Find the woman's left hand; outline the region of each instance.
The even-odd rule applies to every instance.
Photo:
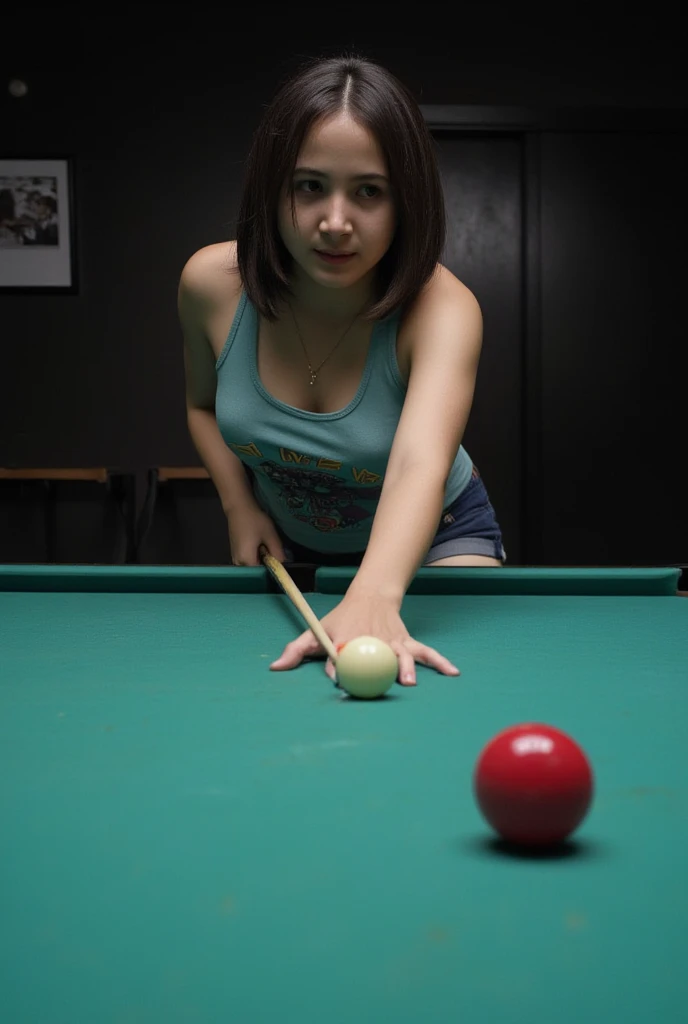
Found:
[[[373,636],[387,643],[397,655],[399,666],[398,681],[403,685],[416,685],[416,662],[435,669],[445,675],[459,675],[459,670],[449,660],[434,649],[413,639],[404,625],[396,604],[379,598],[344,597],[340,603],[320,621],[335,647],[363,635]],[[285,670],[295,668],[306,658],[321,657],[326,653],[310,629],[287,645],[282,654],[269,668],[276,670]],[[336,677],[335,668],[328,657],[325,668],[327,675],[334,681]]]

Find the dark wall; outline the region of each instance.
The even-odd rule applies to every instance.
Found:
[[[678,122],[663,129],[562,132],[543,137],[541,153],[541,402],[542,548],[549,562],[574,561],[596,564],[688,562],[688,420],[685,407],[688,328],[685,313],[685,281],[688,265],[683,243],[688,233],[688,202],[685,191],[688,169],[685,123],[681,132]]]
[[[262,105],[301,57],[354,49],[384,63],[407,83],[421,103],[651,110],[685,108],[688,96],[678,49],[668,25],[664,41],[643,21],[603,31],[559,34],[487,15],[453,35],[425,4],[423,24],[398,27],[391,20],[376,27],[364,10],[339,31],[318,33],[311,28],[315,14],[307,8],[276,17],[266,12],[220,27],[216,11],[195,6],[195,22],[169,26],[158,19],[146,26],[124,16],[118,21],[64,23],[42,10],[40,33],[28,32],[26,25],[6,23],[5,38],[16,38],[17,46],[3,48],[0,81],[1,153],[9,157],[68,155],[74,160],[78,272],[78,293],[64,296],[0,295],[0,466],[107,466],[138,470],[157,465],[194,465],[198,460],[186,432],[180,338],[175,307],[177,281],[184,261],[198,247],[232,236],[244,154]],[[10,97],[5,84],[12,76],[24,79],[30,89],[23,98]]]

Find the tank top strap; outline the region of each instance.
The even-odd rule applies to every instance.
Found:
[[[243,338],[245,354],[247,358],[250,352],[249,346],[256,333],[257,317],[255,308],[248,300],[246,291],[242,289],[239,301],[227,339],[219,356],[216,363],[216,373],[221,367],[229,353],[243,324]]]
[[[390,315],[376,325],[374,336],[374,349],[371,362],[371,380],[381,383],[385,381],[387,385],[391,385],[405,394],[407,389],[406,384],[400,372],[397,357],[397,337],[401,314],[397,312]]]

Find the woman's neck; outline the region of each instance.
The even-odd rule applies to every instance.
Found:
[[[310,279],[301,278],[295,281],[292,288],[293,295],[288,299],[288,304],[296,318],[307,323],[317,322],[324,327],[336,328],[347,324],[365,312],[374,300],[373,289],[368,278],[361,280],[348,289],[325,288]]]

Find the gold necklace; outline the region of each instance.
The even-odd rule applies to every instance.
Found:
[[[314,369],[310,361],[306,347],[304,342],[293,310],[290,304],[288,304],[305,357],[308,365],[310,376],[310,385],[312,386],[316,383],[318,374],[324,365],[334,353],[344,339],[359,316],[360,312],[357,313],[342,335],[336,343],[330,352],[321,362],[318,366]]]

